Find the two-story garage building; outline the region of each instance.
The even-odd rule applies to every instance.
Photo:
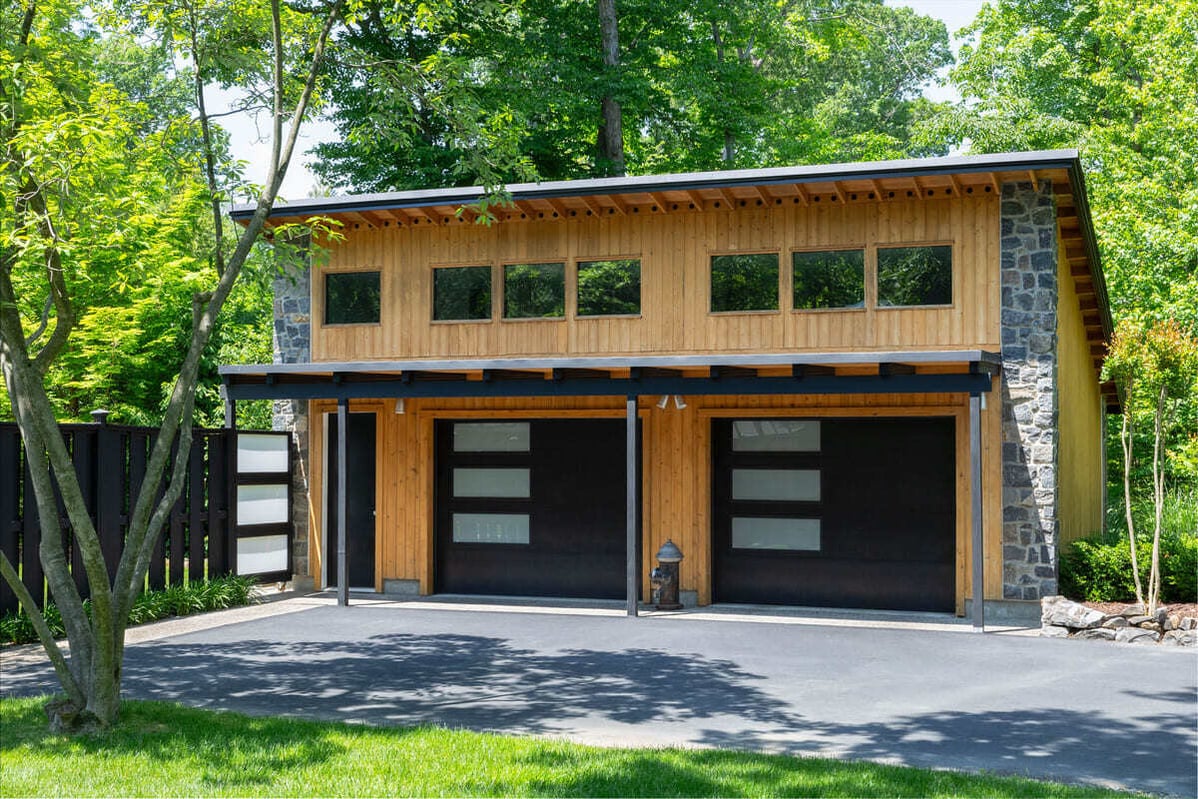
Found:
[[[278,206],[273,223],[331,216],[344,226],[326,264],[276,284],[276,364],[223,367],[229,399],[274,398],[299,436],[295,540],[277,544],[302,581],[396,593],[622,598],[646,596],[652,555],[669,538],[682,549],[681,588],[690,603],[737,602],[966,612],[966,600],[1034,600],[1055,592],[1061,544],[1101,528],[1103,506],[1102,418],[1108,404],[1097,379],[1110,323],[1080,164],[1073,150],[517,185],[489,224],[477,224],[479,189],[452,189],[304,200]],[[347,535],[339,556],[339,518]]]

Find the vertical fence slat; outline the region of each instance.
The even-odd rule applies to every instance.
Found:
[[[96,450],[96,527],[110,582],[115,578],[117,567],[123,550],[124,530],[122,523],[122,505],[129,486],[127,453],[128,433],[101,426],[97,431]]]
[[[93,430],[76,428],[71,433],[71,453],[79,487],[90,517],[94,520],[96,507],[95,486],[95,448],[96,438]],[[64,527],[69,526],[70,534],[71,567],[75,583],[82,598],[90,598],[90,588],[76,530],[64,513]]]
[[[188,486],[188,581],[201,582],[206,579],[204,570],[205,556],[203,517],[205,508],[204,480],[207,445],[210,440],[208,436],[196,434],[189,457]]]
[[[182,584],[184,575],[185,549],[183,529],[184,504],[186,500],[187,479],[184,474],[183,486],[178,499],[171,508],[169,519],[168,543],[169,547],[169,584],[173,586]],[[168,466],[164,477],[162,494],[164,495],[169,482],[179,447],[178,438],[172,444]]]
[[[227,557],[229,536],[228,526],[229,508],[228,476],[230,456],[230,436],[226,429],[210,437],[209,468],[207,484],[208,531],[208,573],[210,577],[226,576],[230,571]]]
[[[41,538],[40,520],[29,470],[25,468],[23,494],[25,501],[23,506],[21,559],[22,581],[31,594],[38,608],[42,608],[46,591],[43,570],[40,562],[39,549]]]
[[[184,492],[156,541],[147,574],[148,586],[157,590],[168,586],[166,555],[170,554],[169,585],[181,583],[185,569],[189,578],[199,581],[236,572],[236,430],[196,430]],[[145,481],[148,458],[157,433],[151,429],[89,424],[59,426],[71,454],[83,497],[98,536],[110,580],[116,575],[137,493]],[[38,551],[43,532],[24,458],[23,445],[16,424],[0,422],[0,548],[21,572],[24,583],[40,607],[48,594]],[[55,501],[62,515],[64,545],[77,586],[86,597],[89,588],[76,540],[55,482]],[[14,610],[18,605],[14,591],[0,584],[0,612]],[[155,496],[160,499],[165,487],[159,486]]]
[[[19,503],[22,475],[20,464],[20,436],[17,427],[0,427],[0,549],[12,564],[14,568],[18,567],[20,555],[19,528]],[[15,611],[18,605],[15,593],[4,579],[0,578],[0,613]]]
[[[130,456],[131,488],[129,500],[129,511],[130,517],[146,476],[146,469],[149,449],[154,445],[154,435],[135,431],[130,437]],[[152,553],[147,574],[149,587],[153,589],[163,589],[166,584],[162,531],[159,531]],[[162,493],[156,492],[155,499]]]

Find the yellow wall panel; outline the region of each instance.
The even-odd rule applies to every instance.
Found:
[[[1058,282],[1059,286],[1057,318],[1058,358],[1058,501],[1061,545],[1102,530],[1104,502],[1103,404],[1081,315],[1078,297],[1062,246],[1058,256]]]

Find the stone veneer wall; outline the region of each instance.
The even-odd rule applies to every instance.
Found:
[[[308,581],[308,536],[309,526],[308,503],[308,475],[309,427],[306,401],[276,400],[273,407],[273,429],[293,432],[293,462],[297,465],[292,475],[292,516],[294,524],[293,565],[294,583],[301,584]],[[273,346],[275,363],[294,363],[310,361],[310,270],[306,268],[290,268],[274,280],[274,323]]]
[[[1001,303],[1003,535],[1003,599],[1034,600],[1057,594],[1058,499],[1057,258],[1056,208],[1051,184],[1044,180],[1037,189],[1030,183],[1005,183],[1001,190]]]

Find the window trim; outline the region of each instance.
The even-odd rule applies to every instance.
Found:
[[[483,324],[490,324],[496,322],[496,296],[495,265],[493,261],[450,263],[435,263],[429,265],[429,286],[428,290],[429,308],[429,322],[434,325]],[[485,268],[490,269],[491,287],[491,301],[490,316],[485,319],[433,319],[436,305],[436,293],[435,272],[439,269],[464,268]]]
[[[958,284],[956,264],[958,263],[956,241],[936,240],[920,240],[922,241],[874,243],[871,248],[873,252],[873,310],[884,312],[900,311],[916,309],[931,310],[951,309],[957,306]],[[879,270],[877,252],[882,249],[915,248],[921,247],[950,247],[950,303],[908,305],[881,305],[878,296],[878,278]]]
[[[876,245],[862,244],[791,247],[789,251],[789,290],[787,294],[790,306],[787,310],[792,314],[863,313],[872,310],[870,303],[871,261],[871,251]],[[863,285],[863,299],[860,307],[799,308],[794,306],[794,254],[801,252],[837,252],[861,250],[863,257],[862,271]],[[872,272],[876,274],[876,262]]]
[[[747,250],[707,250],[707,266],[706,297],[707,315],[717,317],[756,315],[782,314],[784,310],[783,304],[784,286],[784,270],[782,266],[782,250],[767,248],[755,248]],[[777,280],[777,297],[778,307],[774,309],[761,309],[716,311],[712,309],[713,300],[712,281],[712,259],[717,257],[734,256],[740,255],[776,255],[778,259]]]
[[[320,324],[321,328],[378,327],[382,326],[384,293],[383,286],[383,269],[379,268],[371,269],[323,269],[323,279],[320,285],[321,292],[320,297]],[[328,278],[333,275],[356,274],[372,274],[378,275],[379,283],[379,320],[372,322],[328,322]]]

